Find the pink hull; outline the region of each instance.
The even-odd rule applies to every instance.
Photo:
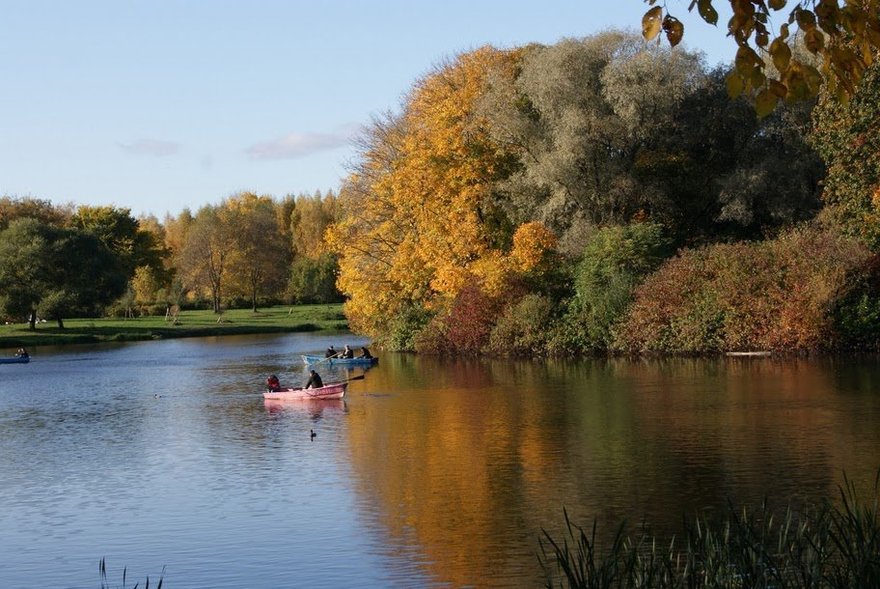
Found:
[[[276,392],[268,391],[263,393],[264,399],[271,400],[303,400],[326,399],[342,399],[345,393],[348,383],[344,382],[325,385],[324,387],[314,389],[286,388]]]

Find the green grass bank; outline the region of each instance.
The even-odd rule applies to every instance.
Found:
[[[228,310],[219,315],[207,310],[181,311],[174,320],[163,316],[149,316],[126,319],[112,318],[64,319],[65,329],[58,328],[55,322],[38,323],[36,330],[30,330],[26,323],[0,325],[0,350],[9,348],[13,349],[23,346],[29,348],[42,345],[58,345],[120,341],[137,341],[172,338],[272,333],[304,332],[326,330],[346,330],[348,326],[340,304],[279,306],[259,309],[256,313],[249,309]]]

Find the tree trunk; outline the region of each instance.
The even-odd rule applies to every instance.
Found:
[[[30,330],[35,330],[36,318],[36,310],[31,310],[28,318],[29,326]]]
[[[59,316],[57,319],[57,322],[59,329],[64,329],[64,326],[62,317]]]

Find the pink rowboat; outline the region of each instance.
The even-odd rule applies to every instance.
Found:
[[[348,386],[348,382],[328,384],[320,388],[303,389],[301,388],[284,388],[278,391],[267,391],[263,393],[264,399],[271,400],[305,400],[328,399],[342,399]]]

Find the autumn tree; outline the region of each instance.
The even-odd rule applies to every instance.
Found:
[[[167,213],[163,221],[164,237],[164,246],[170,252],[170,256],[172,260],[176,259],[183,250],[186,242],[187,234],[194,221],[194,217],[188,208],[184,208],[176,218]]]
[[[228,269],[229,260],[236,246],[236,228],[230,221],[228,213],[223,206],[206,205],[197,212],[188,230],[181,250],[177,258],[177,267],[188,284],[197,289],[204,289],[210,292],[213,312],[222,313],[222,298],[225,275]]]
[[[562,250],[579,256],[594,227],[610,224],[623,224],[643,215],[668,227],[679,242],[728,236],[753,237],[768,229],[812,216],[819,206],[817,184],[821,176],[821,163],[802,137],[810,115],[808,109],[788,109],[759,122],[746,102],[728,100],[721,71],[707,71],[698,54],[645,46],[635,35],[612,31],[592,37],[566,40],[552,46],[534,46],[525,51],[517,77],[495,77],[480,104],[493,138],[518,155],[520,164],[512,175],[499,185],[500,204],[515,222],[539,218],[561,235]]]
[[[340,288],[350,297],[345,308],[353,328],[375,336],[409,305],[430,306],[453,297],[474,275],[475,265],[491,253],[492,238],[481,221],[493,201],[493,183],[509,173],[516,160],[488,136],[485,118],[475,113],[476,100],[484,93],[489,73],[506,71],[511,75],[516,53],[482,48],[441,66],[416,84],[400,115],[376,120],[363,141],[362,160],[344,188],[340,200],[342,219],[329,232],[330,242],[340,257]]]
[[[296,197],[294,206],[290,215],[291,243],[294,255],[315,259],[328,251],[327,245],[324,238],[326,229],[337,220],[337,195],[332,191],[328,191],[325,195],[318,191],[312,195],[302,194]]]
[[[131,292],[131,302],[139,306],[142,312],[157,302],[157,293],[162,289],[163,285],[162,279],[158,271],[149,266],[140,266],[135,269],[134,274],[130,281],[129,288]]]
[[[827,92],[845,101],[854,94],[859,82],[880,48],[880,0],[803,0],[791,3],[780,0],[694,0],[688,6],[689,11],[696,8],[701,18],[709,24],[716,25],[719,17],[716,5],[729,5],[732,15],[727,24],[727,31],[737,44],[734,69],[727,78],[729,93],[733,98],[745,92],[754,96],[755,106],[759,116],[769,114],[780,101],[794,101],[816,96],[823,81],[828,85]],[[645,0],[651,7],[642,18],[642,31],[646,39],[658,38],[663,33],[671,46],[677,45],[684,37],[684,25],[672,13],[667,2],[655,7],[657,0]],[[818,67],[796,55],[792,46],[800,40],[818,60]]]
[[[259,196],[250,192],[244,192],[227,199],[220,205],[227,225],[233,229],[233,242],[229,252],[228,265],[230,277],[229,292],[244,294],[250,300],[252,309],[256,313],[259,295],[280,292],[287,282],[287,271],[290,261],[289,248],[279,227],[275,201],[269,196]]]
[[[46,224],[58,226],[64,226],[72,215],[72,205],[57,206],[47,200],[30,197],[21,197],[1,196],[0,201],[0,230],[7,228],[11,222],[17,219],[28,218],[36,219]]]

